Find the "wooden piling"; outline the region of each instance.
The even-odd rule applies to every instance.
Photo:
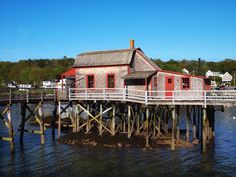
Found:
[[[14,132],[12,122],[11,111],[11,107],[9,104],[8,107],[7,114],[9,126],[9,133],[10,143],[10,147],[11,153],[14,153],[15,151],[14,136]]]
[[[91,127],[90,122],[90,117],[91,116],[87,115],[87,118],[86,123],[87,121],[86,128],[86,132],[87,134],[90,130],[90,125]],[[87,104],[87,112],[90,112],[90,106],[91,105]]]
[[[54,107],[53,114],[51,122],[52,132],[52,139],[55,140],[55,130],[57,115],[57,110],[58,104],[56,99],[55,98]]]
[[[140,117],[142,116],[140,116],[142,112],[141,111],[140,109],[137,114],[136,128],[137,130],[136,129],[136,134],[139,135],[140,133]]]
[[[125,113],[122,113],[122,121],[123,127],[122,125],[123,132],[126,132],[126,124]]]
[[[111,127],[112,136],[116,135],[115,134],[115,114],[116,108],[115,110],[115,105],[112,105],[112,114],[111,121],[111,125],[110,129]]]
[[[202,152],[206,152],[206,145],[207,141],[206,136],[206,119],[207,115],[205,106],[202,110]]]
[[[40,118],[41,116],[40,121],[40,125],[39,123],[40,127],[40,129],[41,135],[40,133],[41,139],[41,144],[44,144],[45,142],[44,133],[45,135],[44,131],[44,127],[43,114],[42,108],[42,104],[40,101],[39,105],[40,103],[40,106],[38,110],[39,111],[39,115],[41,115]]]
[[[193,139],[196,139],[197,135],[196,134],[197,130],[196,123],[196,106],[193,106],[193,128],[192,126],[193,134]]]
[[[58,106],[59,113],[58,116],[58,140],[60,138],[61,134],[61,101],[59,101]]]
[[[174,150],[175,150],[175,136],[176,122],[176,113],[174,105],[172,108],[172,134],[171,149]]]
[[[187,110],[186,123],[186,141],[190,142],[189,141],[189,127],[190,113],[190,106],[187,105],[187,109],[185,110]]]
[[[99,135],[102,136],[103,132],[102,126],[103,122],[103,117],[102,113],[103,111],[103,107],[101,103],[100,106],[100,112],[99,123],[100,121],[99,126]]]
[[[128,121],[127,119],[128,127],[128,138],[132,137],[131,136],[131,107],[132,106],[128,105]]]
[[[76,118],[75,116],[76,120],[76,132],[79,132],[80,130],[80,111],[77,103],[75,106],[76,112],[76,116],[75,114]]]
[[[22,103],[20,104],[21,106],[21,117],[20,132],[20,144],[23,145],[24,131],[25,127],[25,123],[26,119],[25,121],[26,115],[26,105],[25,104],[27,103]]]
[[[179,140],[180,140],[180,107],[178,106],[176,106],[176,139]]]
[[[201,106],[197,106],[197,111],[198,109],[197,114],[197,134],[196,135],[199,140],[200,136],[200,124],[202,117]]]
[[[156,137],[156,113],[154,113],[153,116],[153,134],[152,138],[155,139]]]
[[[159,138],[161,135],[161,119],[162,113],[161,115],[162,109],[159,109],[159,112],[157,116],[158,116],[158,130],[157,137]]]
[[[149,115],[150,117],[149,113],[149,109],[147,106],[146,111],[146,147],[149,147]]]

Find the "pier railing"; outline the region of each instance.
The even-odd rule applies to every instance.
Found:
[[[4,103],[8,103],[10,104],[16,102],[29,102],[34,101],[55,100],[57,99],[57,94],[55,89],[41,89],[23,90],[21,91],[13,89],[8,89],[10,90],[1,91],[0,94],[0,102]]]
[[[178,105],[185,105],[189,104],[198,105],[223,105],[225,104],[236,105],[236,90],[212,90],[208,91],[202,90],[189,90],[167,91],[153,91],[133,90],[125,88],[88,88],[70,88],[69,93],[69,100],[97,100],[120,101],[126,101],[131,102],[142,103],[147,105],[164,104],[171,105],[169,104]]]

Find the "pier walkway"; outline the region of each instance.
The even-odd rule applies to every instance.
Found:
[[[208,105],[225,105],[232,106],[236,105],[236,90],[212,90],[208,91],[200,90],[191,90],[169,91],[150,91],[134,90],[123,88],[107,89],[109,88],[99,88],[91,89],[70,88],[69,93],[69,100],[79,101],[80,100],[91,100],[100,101],[104,100],[109,101],[117,101],[126,102],[139,103],[147,105],[201,105],[206,107]]]

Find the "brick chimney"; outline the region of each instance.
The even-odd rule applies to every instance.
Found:
[[[134,40],[130,40],[130,49],[134,49]]]

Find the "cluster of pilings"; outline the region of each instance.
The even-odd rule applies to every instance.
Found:
[[[58,138],[61,137],[61,127],[67,127],[71,128],[73,132],[77,132],[81,131],[88,133],[93,129],[97,129],[98,136],[102,136],[105,131],[114,137],[117,133],[126,133],[128,138],[132,138],[132,136],[137,135],[144,136],[146,147],[150,147],[150,139],[154,141],[163,136],[171,135],[171,149],[176,149],[176,142],[181,139],[183,140],[197,142],[201,139],[202,151],[206,151],[207,144],[214,136],[215,110],[213,106],[205,107],[193,105],[182,106],[176,105],[158,105],[154,106],[148,105],[123,102],[93,101],[54,101],[55,107],[53,111],[53,115],[50,123],[45,123],[43,116],[43,102],[39,101],[33,109],[27,102],[21,103],[21,123],[19,128],[20,134],[20,143],[23,144],[24,132],[36,134],[41,136],[41,143],[44,144],[45,140],[45,133],[46,127],[51,127],[52,131],[52,138],[55,139],[55,134],[56,124],[58,127]],[[9,103],[1,114],[1,119],[9,130],[9,137],[0,137],[1,140],[6,140],[10,142],[11,152],[14,152],[14,133],[12,125],[11,112],[11,106]],[[31,117],[34,117],[39,127],[34,130],[25,129],[25,124]],[[69,109],[69,114],[70,124],[63,124],[62,114],[68,112]],[[181,128],[184,135],[180,133]]]
[[[132,138],[133,135],[141,135],[145,136],[145,141],[146,147],[150,147],[150,139],[154,140],[164,136],[171,134],[171,149],[176,149],[176,142],[181,139],[190,142],[197,143],[201,137],[202,146],[202,150],[206,152],[206,145],[214,136],[214,107],[209,107],[205,108],[201,106],[192,105],[182,106],[173,105],[169,106],[161,105],[152,106],[148,105],[127,103],[118,102],[96,101],[84,101],[82,102],[69,102],[63,104],[67,104],[60,113],[66,112],[66,108],[70,107],[71,113],[70,117],[71,119],[71,125],[73,132],[77,132],[82,131],[88,134],[93,128],[97,129],[98,135],[102,136],[105,131],[114,137],[118,133],[126,133],[128,138]],[[184,136],[180,136],[180,122],[183,122],[183,119],[186,119]],[[59,114],[58,127],[58,137],[60,138],[61,130],[60,132],[61,124],[61,117]],[[61,106],[62,102],[59,102],[59,109],[62,110]]]

